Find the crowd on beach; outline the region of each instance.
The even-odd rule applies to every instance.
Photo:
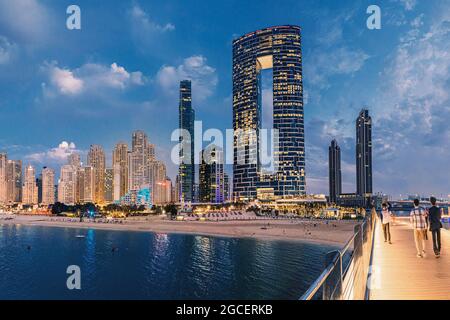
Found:
[[[425,248],[425,241],[429,240],[428,231],[431,231],[431,239],[433,243],[433,250],[436,258],[440,258],[442,245],[441,242],[441,230],[443,226],[441,221],[442,217],[442,212],[436,204],[436,197],[430,197],[431,207],[427,209],[420,206],[419,198],[414,200],[414,207],[410,213],[410,221],[413,231],[414,239],[418,258],[424,258],[426,253]],[[395,225],[395,216],[392,212],[388,203],[383,203],[381,213],[379,216],[382,225],[385,242],[392,244],[391,233],[391,225]]]

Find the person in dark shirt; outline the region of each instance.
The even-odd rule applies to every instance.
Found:
[[[441,244],[441,230],[442,226],[441,219],[441,213],[440,209],[436,205],[436,198],[431,196],[430,201],[432,205],[432,206],[428,211],[428,216],[430,228],[432,235],[433,244],[433,248],[436,258],[440,258]]]

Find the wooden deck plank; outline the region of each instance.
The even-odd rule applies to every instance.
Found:
[[[434,299],[450,300],[450,231],[442,229],[442,250],[440,259],[435,258],[432,247],[431,234],[429,231],[429,240],[426,241],[426,256],[423,258],[416,257],[416,252],[413,233],[412,229],[407,218],[397,218],[396,225],[391,226],[392,245],[384,242],[382,227],[378,220],[375,234],[372,264],[372,275],[369,282],[370,286],[369,298],[372,300],[428,300]]]

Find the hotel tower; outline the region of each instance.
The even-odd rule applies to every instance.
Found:
[[[233,127],[235,131],[234,147],[233,182],[234,199],[251,199],[256,198],[258,188],[271,188],[276,196],[287,197],[305,195],[305,159],[304,136],[303,86],[302,69],[301,30],[298,26],[284,25],[258,30],[247,34],[233,41]],[[272,69],[273,107],[273,129],[278,130],[279,136],[279,143],[274,145],[274,170],[269,174],[263,172],[260,159],[260,141],[259,133],[262,123],[262,85],[263,79],[262,70]],[[236,132],[250,132],[257,134],[245,136],[244,140],[239,140],[236,136]]]

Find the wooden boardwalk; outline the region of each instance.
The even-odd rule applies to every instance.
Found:
[[[441,233],[442,241],[441,259],[436,259],[433,252],[430,232],[428,232],[429,239],[426,243],[426,255],[423,259],[416,257],[416,252],[413,233],[407,218],[397,218],[396,225],[391,227],[392,245],[384,242],[382,227],[378,220],[375,233],[372,263],[372,275],[369,282],[370,288],[369,299],[374,300],[435,300],[439,299],[450,300],[450,231],[442,229]]]

